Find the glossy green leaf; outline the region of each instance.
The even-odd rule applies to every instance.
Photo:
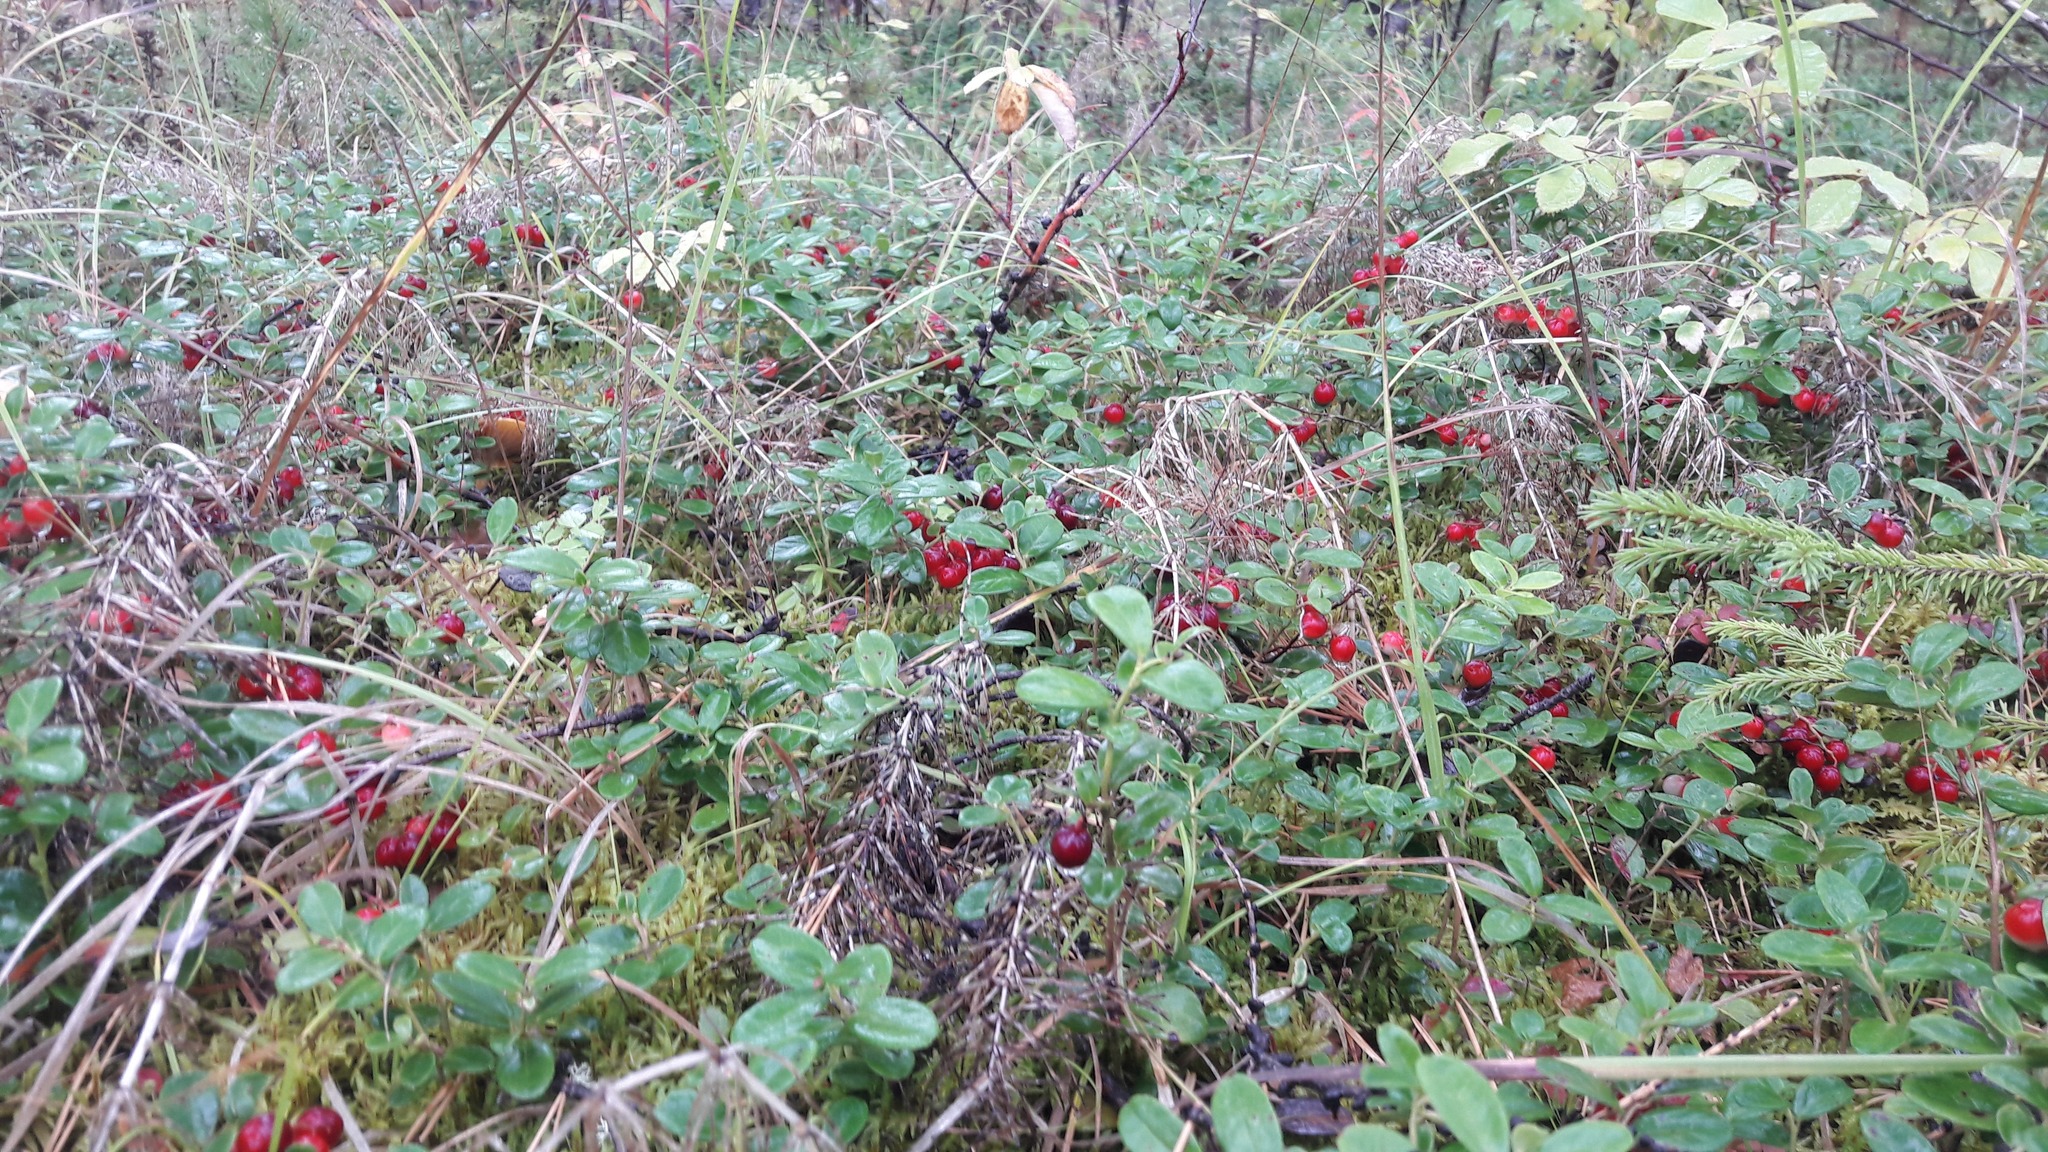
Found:
[[[1227,1077],[1219,1083],[1209,1102],[1215,1139],[1222,1152],[1283,1152],[1284,1141],[1276,1113],[1264,1087],[1242,1074]]]

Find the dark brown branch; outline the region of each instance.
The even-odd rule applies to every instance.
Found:
[[[937,145],[961,174],[975,194],[989,209],[1006,230],[1013,227],[1007,215],[986,193],[974,177],[969,167],[957,156],[952,147],[950,138],[942,138],[911,110],[900,95],[895,100],[896,106],[911,122]]]
[[[1584,693],[1593,682],[1595,675],[1591,670],[1583,673],[1556,693],[1541,697],[1530,703],[1507,720],[1487,727],[1486,731],[1490,733],[1509,730],[1541,712],[1548,711],[1560,702],[1567,702]]]
[[[1851,21],[1845,24],[1860,34],[1904,53],[1915,63],[1967,81],[1972,88],[1988,99],[2012,112],[2026,122],[2037,127],[2048,129],[2048,121],[2028,113],[2022,108],[1996,93],[1979,78],[1916,51],[1902,42],[1862,26],[1861,22]],[[1818,6],[1801,4],[1801,11],[1809,11]]]

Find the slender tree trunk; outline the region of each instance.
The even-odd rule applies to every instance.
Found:
[[[1495,57],[1499,49],[1501,30],[1497,27],[1491,38],[1487,52],[1484,59],[1476,101],[1477,105],[1483,106],[1488,98],[1493,80]]]
[[[1252,27],[1245,67],[1244,86],[1245,91],[1244,126],[1244,134],[1248,137],[1252,134],[1254,121],[1253,96],[1253,76],[1255,69],[1259,38],[1259,19],[1255,11],[1251,16]]]

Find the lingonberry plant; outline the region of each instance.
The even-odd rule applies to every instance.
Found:
[[[2048,1026],[2042,743],[2048,740],[2048,332],[2038,19],[2022,4],[1749,4],[1342,6],[1254,13],[1058,3],[977,12],[610,6],[578,21],[524,0],[494,10],[256,1],[185,9],[39,7],[8,42],[6,240],[0,254],[0,1093],[10,1146],[224,1150],[471,1147],[1366,1149],[2045,1148],[2035,1068]]]

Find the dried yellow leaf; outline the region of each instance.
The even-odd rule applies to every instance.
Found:
[[[1023,126],[1028,116],[1029,108],[1029,90],[1006,79],[999,90],[995,107],[996,127],[1006,135],[1013,134]]]

